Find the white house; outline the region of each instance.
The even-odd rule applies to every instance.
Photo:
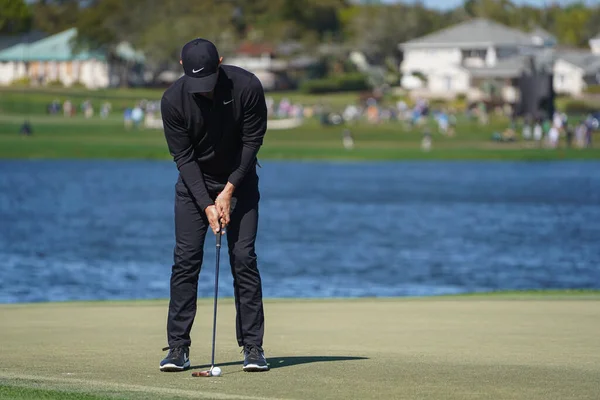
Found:
[[[554,88],[557,93],[569,94],[575,96],[581,95],[588,86],[600,84],[600,55],[584,51],[570,50],[568,51],[562,51],[557,53],[554,68]]]
[[[102,88],[110,86],[119,78],[119,74],[114,71],[105,54],[100,52],[81,51],[76,53],[73,49],[73,43],[77,33],[77,29],[73,28],[63,32],[28,43],[20,43],[0,51],[0,85],[8,85],[17,80],[28,78],[34,84],[43,85],[52,82],[59,82],[68,87],[78,82],[88,88]],[[123,43],[116,47],[118,57],[138,63],[143,62],[143,55],[134,51],[127,44]]]
[[[593,54],[600,55],[600,34],[598,34],[598,35],[591,39],[590,39],[589,43],[591,51]]]
[[[503,62],[524,52],[532,51],[545,46],[548,38],[541,38],[540,32],[529,34],[516,30],[486,19],[474,19],[410,41],[399,45],[405,56],[400,69],[404,75],[421,74],[427,79],[427,89],[433,94],[446,95],[467,94],[472,86],[472,70],[477,70],[481,76],[481,69],[492,68]],[[512,74],[505,74],[504,78],[513,78]]]
[[[557,41],[552,35],[540,28],[528,33],[502,25],[486,19],[474,19],[399,45],[404,53],[404,60],[401,66],[403,76],[420,75],[425,77],[425,94],[437,97],[453,97],[461,93],[475,98],[482,95],[482,87],[494,88],[508,101],[514,101],[516,81],[526,67],[527,56],[532,55],[553,67],[555,91],[579,96],[588,84],[594,84],[596,77],[600,78],[600,36],[589,43],[598,56],[589,52],[560,51],[555,48]]]

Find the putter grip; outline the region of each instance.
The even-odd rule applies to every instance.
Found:
[[[219,231],[217,235],[216,236],[216,245],[217,247],[221,247],[222,232],[223,228],[220,223],[219,226]]]

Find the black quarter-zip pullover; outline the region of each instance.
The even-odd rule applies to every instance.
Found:
[[[249,171],[255,167],[257,154],[262,144],[267,126],[267,109],[262,85],[255,75],[239,67],[222,64],[212,100],[196,93],[190,93],[187,83],[190,78],[184,75],[166,90],[161,99],[161,111],[165,136],[169,150],[179,170],[181,178],[202,210],[214,203],[206,186],[214,188],[230,182],[237,188],[243,181]]]

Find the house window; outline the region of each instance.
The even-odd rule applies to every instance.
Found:
[[[487,51],[482,49],[472,49],[468,50],[464,50],[462,51],[462,55],[463,59],[466,58],[476,58],[485,59],[486,55],[487,55]]]
[[[452,77],[450,76],[445,76],[445,86],[448,91],[452,90]]]

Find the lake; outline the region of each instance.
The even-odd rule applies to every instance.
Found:
[[[263,162],[259,174],[262,195],[257,250],[265,297],[313,297],[420,296],[511,289],[600,288],[600,162],[519,163],[515,162],[395,162],[391,163]],[[167,298],[174,240],[173,221],[174,186],[177,174],[174,162],[139,161],[0,161],[0,303],[78,300]],[[215,259],[215,236],[207,235],[205,260],[200,278],[199,296],[212,297]],[[222,253],[220,295],[233,296],[232,284],[226,252]]]

